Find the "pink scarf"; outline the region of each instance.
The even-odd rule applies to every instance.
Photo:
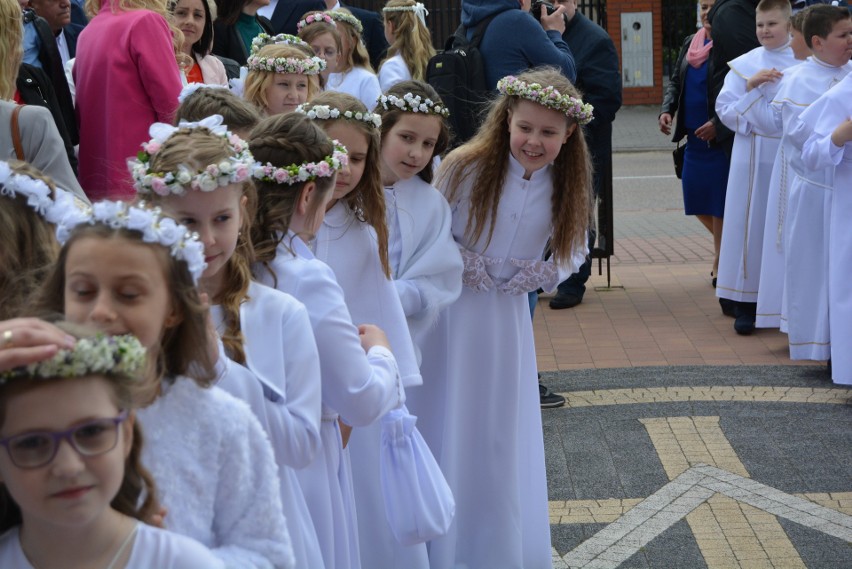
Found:
[[[692,67],[698,69],[706,62],[713,44],[712,40],[704,44],[707,36],[705,28],[701,27],[695,34],[689,46],[687,54],[687,61]]]

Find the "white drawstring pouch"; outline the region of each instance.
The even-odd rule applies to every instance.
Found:
[[[412,545],[425,542],[446,534],[455,515],[455,503],[452,492],[431,451],[415,425],[417,418],[409,413],[406,407],[402,406],[386,414],[382,419],[380,462],[380,473],[387,519],[397,541],[403,545]]]

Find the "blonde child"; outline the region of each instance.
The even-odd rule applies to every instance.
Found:
[[[723,87],[716,100],[716,111],[720,119],[735,135],[726,195],[716,294],[724,305],[733,302],[734,328],[738,334],[747,335],[754,331],[755,325],[769,182],[780,139],[774,134],[770,135],[747,120],[738,104],[748,94],[750,81],[753,85],[761,76],[769,80],[760,87],[770,101],[778,90],[778,82],[783,70],[797,63],[790,45],[790,3],[786,0],[761,0],[756,9],[756,32],[761,46],[729,62],[732,73],[727,74]]]
[[[307,245],[319,229],[334,188],[337,171],[347,168],[345,150],[333,143],[323,131],[302,114],[291,114],[264,119],[253,131],[249,142],[251,152],[259,163],[254,172],[259,198],[257,214],[252,227],[252,237],[257,257],[255,273],[259,280],[291,294],[306,305],[319,351],[322,386],[322,451],[309,466],[297,472],[314,522],[326,567],[343,569],[360,567],[357,524],[348,455],[344,452],[338,418],[355,428],[368,425],[404,402],[405,396],[397,365],[384,333],[377,326],[362,324],[356,328],[348,311],[343,293],[330,268],[315,257]]]
[[[198,123],[183,123],[177,128],[155,123],[150,130],[160,136],[147,144],[148,151],[133,163],[133,175],[138,193],[198,234],[204,245],[208,265],[198,284],[210,298],[214,326],[223,342],[227,357],[250,370],[266,396],[259,405],[250,398],[246,398],[268,431],[278,465],[282,501],[298,567],[322,567],[322,560],[316,535],[294,471],[311,463],[320,448],[320,371],[317,350],[307,313],[303,305],[289,295],[251,281],[251,265],[254,255],[250,239],[250,221],[253,216],[256,197],[250,174],[254,162],[245,142],[228,132],[217,115]],[[224,387],[241,398],[243,394]],[[162,185],[169,178],[173,183]]]
[[[425,23],[425,17],[428,12],[423,4],[414,0],[390,0],[383,9],[385,36],[390,45],[387,57],[379,67],[378,78],[382,91],[386,91],[398,82],[412,79],[424,82],[429,59],[435,55],[429,30]]]
[[[331,73],[337,70],[342,48],[342,41],[336,25],[329,14],[322,12],[311,12],[304,15],[302,19],[297,23],[298,37],[308,44],[316,56],[322,58],[326,63],[326,67],[322,74],[326,86]]]
[[[366,48],[361,40],[363,29],[361,22],[345,9],[337,9],[326,13],[335,21],[341,40],[341,50],[335,71],[330,74],[326,89],[346,93],[355,97],[368,109],[372,110],[381,91],[378,79],[371,66]]]
[[[440,438],[427,441],[437,456],[456,499],[456,518],[448,534],[430,543],[431,569],[458,567],[521,567],[533,569],[551,567],[547,491],[534,343],[527,294],[539,288],[551,290],[584,261],[589,218],[590,166],[588,152],[579,126],[592,120],[592,107],[583,104],[571,83],[555,69],[543,68],[504,78],[497,84],[500,93],[475,137],[449,155],[441,165],[437,185],[450,202],[452,233],[464,259],[464,286],[460,298],[441,313],[439,329],[446,333],[441,351],[424,352],[424,359],[443,359],[442,375],[424,375],[423,393],[411,392],[411,407],[421,396],[429,405],[420,416]],[[554,254],[549,261],[539,260],[548,240]],[[477,400],[478,413],[470,413],[469,401]]]
[[[439,97],[430,85],[418,81],[403,81],[380,97],[377,112],[382,119],[381,174],[385,192],[389,234],[389,258],[392,276],[404,310],[420,363],[420,352],[426,336],[434,324],[439,310],[453,302],[461,292],[462,263],[450,231],[450,212],[446,201],[431,184],[433,159],[448,146],[449,132],[444,119],[448,114]]]
[[[309,100],[321,91],[319,75],[326,67],[325,60],[308,54],[300,46],[281,44],[264,45],[256,54],[249,56],[247,63],[248,72],[244,87],[244,98],[268,116],[291,112],[299,105]]]
[[[156,211],[119,202],[101,201],[87,211],[69,210],[59,223],[57,234],[62,245],[59,257],[36,296],[35,307],[39,312],[63,313],[70,322],[91,324],[109,334],[130,333],[138,338],[156,364],[147,399],[137,414],[149,440],[143,456],[159,486],[166,528],[200,541],[230,568],[294,567],[293,554],[282,510],[272,449],[260,424],[246,404],[216,387],[209,387],[215,378],[214,361],[219,368],[218,349],[210,334],[196,284],[206,266],[203,245],[187,229]]]
[[[422,382],[404,313],[393,283],[389,278],[388,239],[379,155],[381,120],[353,96],[342,93],[326,92],[298,109],[326,131],[329,136],[345,145],[348,151],[349,167],[339,173],[323,223],[317,233],[315,248],[316,257],[330,266],[342,290],[353,322],[373,322],[385,331],[400,368],[402,383],[407,389]],[[404,567],[408,569],[429,568],[425,544],[408,547],[400,545],[393,536],[387,523],[381,523],[386,519],[379,468],[380,457],[381,425],[377,422],[353,431],[348,446],[351,459],[362,567]]]

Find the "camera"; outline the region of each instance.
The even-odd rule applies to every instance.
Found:
[[[541,12],[542,6],[546,7],[547,13],[549,15],[553,14],[556,10],[556,7],[550,2],[546,0],[533,0],[530,8],[530,12],[536,20],[540,22]]]

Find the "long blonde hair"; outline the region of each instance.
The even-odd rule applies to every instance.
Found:
[[[276,72],[272,71],[251,70],[247,74],[244,87],[244,98],[265,113],[268,106],[268,100],[266,94],[267,89],[274,81]],[[306,47],[283,44],[272,44],[264,46],[259,52],[257,56],[270,59],[285,58],[299,58],[314,57],[313,51]],[[319,75],[306,75],[308,89],[307,100],[309,101],[321,91]]]
[[[342,73],[348,72],[354,67],[361,67],[371,72],[374,72],[365,46],[362,40],[361,35],[353,25],[344,20],[335,19],[338,32],[342,38],[345,35],[351,48],[345,55],[341,45],[341,54],[338,64],[338,68],[337,72]],[[334,13],[346,14],[354,17],[348,9],[344,8],[338,8],[329,13],[334,17]]]
[[[23,54],[23,44],[22,11],[17,0],[0,0],[0,99],[12,99],[16,91],[16,81]]]
[[[393,26],[395,38],[393,43],[388,49],[386,60],[400,53],[413,80],[425,80],[426,72],[429,60],[436,53],[433,46],[430,32],[414,11],[383,11],[383,17],[386,22],[390,22]],[[415,0],[388,0],[386,8],[415,6]]]
[[[436,186],[444,186],[447,199],[451,202],[458,198],[458,190],[462,182],[470,178],[473,182],[470,198],[471,212],[464,235],[473,242],[478,242],[488,225],[486,245],[490,242],[500,199],[506,179],[510,149],[510,136],[507,124],[511,112],[523,98],[504,95],[494,101],[483,124],[472,139],[449,154],[440,166]],[[587,146],[582,131],[578,127],[562,147],[553,164],[552,225],[551,249],[557,262],[570,260],[572,251],[581,248],[586,242],[590,216],[591,176],[592,170]],[[561,93],[580,98],[577,89],[555,68],[542,67],[519,74],[518,78],[526,82],[553,86]],[[570,127],[576,121],[566,118]]]

